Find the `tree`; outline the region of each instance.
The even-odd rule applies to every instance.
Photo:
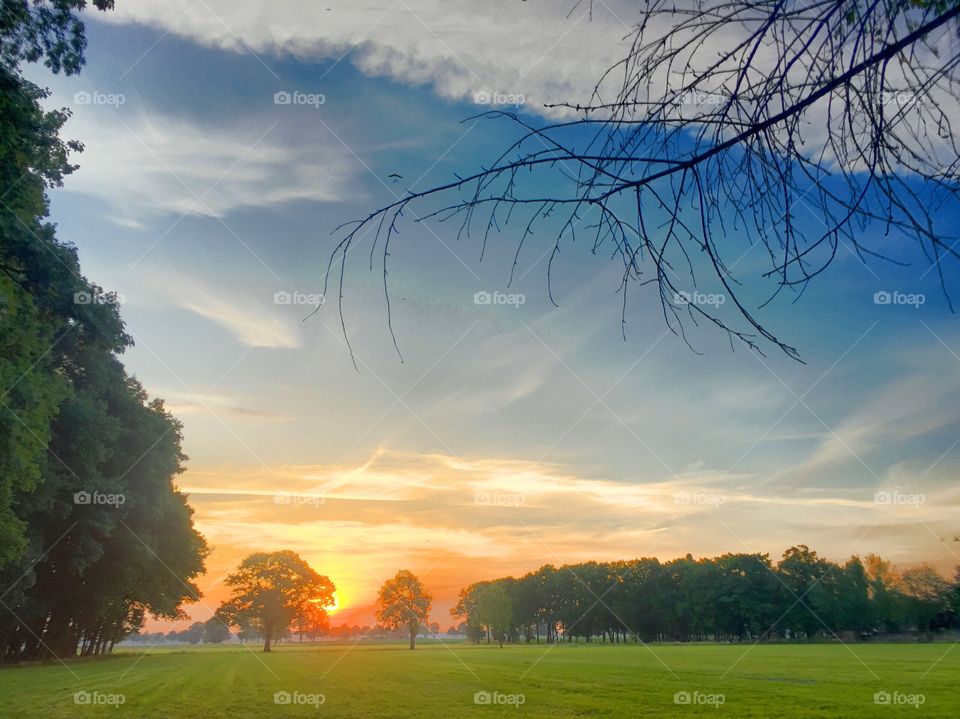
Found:
[[[0,8],[0,62],[9,67],[16,67],[21,61],[36,62],[43,59],[45,65],[55,73],[63,71],[68,75],[77,73],[83,65],[86,44],[84,24],[73,12],[83,10],[87,5],[86,0],[6,0]],[[114,7],[114,0],[93,0],[92,5],[103,12]]]
[[[51,71],[73,74],[83,65],[84,27],[76,13],[88,4],[80,0],[11,0],[0,7],[0,277],[0,379],[5,393],[0,411],[0,584],[10,588],[3,601],[11,611],[0,617],[0,656],[7,660],[36,659],[48,652],[58,656],[101,654],[143,624],[145,616],[182,619],[181,604],[200,595],[192,580],[202,572],[207,546],[192,524],[192,511],[172,481],[183,468],[181,425],[126,372],[117,357],[130,345],[115,298],[82,276],[75,248],[57,239],[49,214],[48,190],[76,170],[68,156],[83,146],[59,137],[70,111],[43,109],[49,92],[24,79],[21,63],[43,61]],[[105,495],[116,500],[105,507],[88,498]],[[113,6],[110,0],[95,0],[92,4],[103,11]]]
[[[230,639],[229,627],[219,618],[214,616],[206,621],[203,626],[204,630],[202,636],[202,640],[205,644],[209,643],[218,644]]]
[[[599,78],[591,96],[545,106],[549,122],[532,122],[511,112],[489,111],[481,117],[511,125],[517,133],[481,167],[424,190],[410,191],[342,228],[342,237],[331,254],[326,279],[340,260],[339,283],[343,286],[347,254],[366,238],[380,254],[389,329],[393,336],[386,267],[402,218],[460,220],[458,237],[479,234],[482,254],[489,236],[513,222],[519,229],[510,281],[528,244],[541,240],[533,255],[549,254],[546,294],[556,303],[550,275],[556,256],[584,234],[591,252],[604,252],[620,265],[621,321],[626,336],[628,289],[647,292],[659,304],[668,327],[687,341],[685,326],[705,322],[758,352],[771,345],[797,359],[798,351],[766,326],[758,311],[777,295],[798,295],[846,249],[862,259],[926,262],[934,271],[952,308],[946,277],[960,257],[949,221],[960,197],[957,179],[960,151],[952,124],[958,116],[957,78],[960,52],[953,40],[960,11],[957,0],[825,0],[814,5],[766,0],[688,0],[680,3],[645,2],[625,57]],[[757,245],[764,261],[740,264],[739,259]],[[697,292],[724,296],[724,303],[690,301]],[[804,206],[812,207],[822,225],[803,221]],[[340,292],[340,323],[346,333]]]
[[[194,645],[199,644],[203,639],[206,632],[206,625],[202,622],[194,622],[189,628],[183,631],[182,636],[183,640]]]
[[[504,637],[512,630],[512,611],[510,598],[501,583],[495,583],[482,588],[479,592],[476,601],[477,621],[487,628],[487,638],[489,643],[492,634],[502,649]]]
[[[314,602],[307,602],[298,613],[295,620],[295,627],[301,643],[304,635],[309,636],[311,640],[316,640],[317,637],[325,633],[329,630],[329,616],[324,607]]]
[[[427,624],[433,598],[425,589],[419,579],[409,570],[401,570],[390,580],[385,581],[379,591],[376,606],[376,620],[390,631],[405,627],[409,635],[409,649],[414,650],[416,634]]]
[[[909,598],[911,611],[917,631],[929,633],[935,629],[947,625],[947,616],[950,610],[950,596],[953,588],[951,584],[934,569],[926,564],[903,571],[902,579],[905,593]]]
[[[218,608],[217,615],[228,624],[243,629],[251,626],[264,640],[263,652],[270,652],[272,641],[284,636],[297,616],[308,611],[307,605],[313,603],[323,607],[333,605],[335,586],[328,577],[318,574],[296,553],[290,550],[269,553],[260,552],[249,555],[240,564],[236,572],[229,575],[224,582],[231,590],[231,597]]]

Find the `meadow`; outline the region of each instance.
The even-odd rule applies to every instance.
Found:
[[[960,716],[960,651],[947,644],[691,645],[537,645],[504,647],[425,641],[413,653],[400,644],[375,644],[364,641],[357,644],[281,645],[266,656],[251,646],[181,648],[159,647],[149,651],[121,650],[109,658],[0,669],[0,714],[4,717],[320,717],[483,717],[488,716],[613,717],[677,717],[694,716],[787,717]]]

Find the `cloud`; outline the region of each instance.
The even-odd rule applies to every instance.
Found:
[[[293,349],[301,346],[300,317],[284,311],[289,307],[275,305],[265,290],[262,296],[252,294],[243,286],[209,284],[200,278],[184,274],[174,270],[164,270],[151,273],[144,278],[144,283],[149,286],[140,288],[153,295],[155,303],[185,309],[224,328],[243,344],[250,347],[260,347]]]
[[[273,119],[256,118],[237,124],[202,124],[157,114],[120,114],[117,110],[89,105],[80,107],[65,129],[65,135],[82,141],[87,149],[79,160],[83,169],[65,185],[68,190],[101,197],[114,206],[113,221],[123,227],[143,227],[143,214],[170,213],[221,217],[240,207],[268,207],[292,201],[338,202],[355,195],[354,180],[359,169],[343,148],[312,139],[307,143]]]
[[[327,9],[324,4],[281,0],[267,4],[239,4],[223,0],[195,3],[184,0],[141,0],[96,18],[116,23],[141,23],[191,39],[203,45],[241,53],[250,51],[264,56],[293,55],[302,59],[344,58],[366,73],[413,84],[431,84],[439,96],[461,100],[483,91],[526,95],[528,105],[536,111],[544,102],[584,99],[601,73],[619,59],[626,45],[623,41],[637,15],[628,2],[593,3],[592,17],[586,4],[574,8],[575,3],[511,3],[508,13],[502,3],[478,3],[467,0],[396,0],[389,5],[373,0],[353,0],[347,8]]]
[[[470,0],[394,0],[389,6],[375,0],[352,0],[348,9],[328,8],[322,3],[306,4],[293,0],[239,4],[224,0],[195,3],[185,0],[141,0],[96,17],[114,23],[141,23],[191,40],[202,45],[239,53],[254,52],[268,68],[270,58],[287,55],[307,60],[328,59],[350,62],[367,74],[410,84],[430,84],[440,98],[467,100],[482,92],[525,95],[527,111],[552,116],[571,114],[567,111],[544,108],[544,103],[587,102],[606,71],[627,56],[643,10],[634,3],[617,0],[607,2],[511,3],[477,3]],[[664,69],[644,78],[644,85],[659,96],[666,84],[676,90],[689,81],[687,68],[713,65],[722,47],[733,50],[755,30],[743,25],[731,25],[705,43],[695,39],[698,27],[674,39],[678,46],[669,77]],[[828,164],[836,160],[823,128],[839,122],[824,99],[811,107],[807,127],[822,129],[791,137],[810,158],[825,150]],[[768,76],[781,65],[774,43],[759,46],[751,62],[757,79]],[[949,28],[929,40],[937,48],[915,47],[919,63],[935,64],[953,41]],[[649,39],[680,22],[681,15],[666,14],[645,18]],[[953,157],[948,137],[924,136],[933,157]],[[909,90],[912,84],[895,62],[886,73],[889,86]],[[613,72],[601,88],[600,96],[608,101],[616,94],[623,73]],[[957,108],[956,99],[940,88],[935,98],[948,115]],[[728,79],[726,89],[718,82],[697,89],[719,97],[732,90]],[[920,107],[908,108],[902,129],[920,121]],[[678,3],[678,13],[699,11],[697,5]],[[735,78],[738,74],[721,67],[715,78]],[[798,66],[794,83],[799,86],[806,68]],[[850,40],[842,52],[855,55],[855,42]],[[860,165],[864,160],[851,157],[849,161]]]
[[[956,424],[960,418],[960,377],[955,364],[939,362],[939,371],[932,373],[929,365],[920,373],[909,374],[876,388],[862,405],[853,409],[833,426],[824,427],[818,419],[815,426],[824,428],[820,441],[805,460],[774,474],[776,478],[789,477],[807,482],[822,475],[838,465],[850,464],[864,468],[876,479],[883,480],[887,468],[874,467],[874,456],[892,446],[903,446],[912,439],[925,436],[934,436],[939,432]]]

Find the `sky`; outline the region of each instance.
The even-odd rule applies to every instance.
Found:
[[[122,297],[122,315],[136,344],[123,356],[127,368],[183,422],[188,465],[178,484],[189,496],[198,526],[213,548],[190,619],[206,619],[224,595],[222,578],[250,551],[294,549],[338,586],[335,622],[370,624],[377,587],[400,568],[413,570],[435,596],[432,619],[445,628],[458,590],[472,582],[576,561],[750,552],[780,553],[803,542],[833,560],[876,552],[904,567],[926,561],[948,574],[959,563],[960,332],[929,266],[865,262],[846,247],[803,296],[778,299],[759,314],[801,353],[802,364],[767,346],[762,357],[710,327],[688,328],[689,345],[667,329],[654,294],[633,293],[622,330],[618,264],[584,244],[565,246],[552,272],[556,308],[547,298],[546,265],[555,238],[546,227],[528,239],[508,288],[520,224],[492,237],[481,261],[479,240],[458,237],[453,223],[407,222],[391,244],[390,290],[399,357],[387,326],[381,268],[367,266],[368,243],[347,261],[343,317],[358,366],[348,352],[333,296],[313,315],[341,225],[401,196],[476,170],[515,136],[507,123],[477,118],[477,93],[508,95],[525,121],[545,121],[543,104],[586,97],[600,73],[621,56],[635,12],[628,3],[595,3],[593,7],[500,0],[484,3],[418,1],[325,3],[139,0],[106,15],[88,13],[88,64],[77,78],[31,75],[74,112],[64,134],[85,143],[79,170],[51,195],[60,238],[76,243],[86,276]],[[744,272],[763,265],[763,250],[732,233],[725,241]],[[876,304],[877,291],[921,295],[923,304]],[[510,304],[476,304],[477,292],[516,294]],[[812,210],[799,222],[819,223]]]

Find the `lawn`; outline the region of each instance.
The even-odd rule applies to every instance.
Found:
[[[489,647],[460,644],[425,643],[412,653],[399,644],[282,645],[269,656],[241,646],[119,653],[107,659],[0,669],[0,716],[7,717],[292,717],[458,717],[462,716],[637,717],[691,716],[784,717],[960,716],[960,648],[952,652],[950,644],[762,645],[757,646],[677,645],[586,645]],[[888,705],[874,703],[877,692],[887,692]]]

